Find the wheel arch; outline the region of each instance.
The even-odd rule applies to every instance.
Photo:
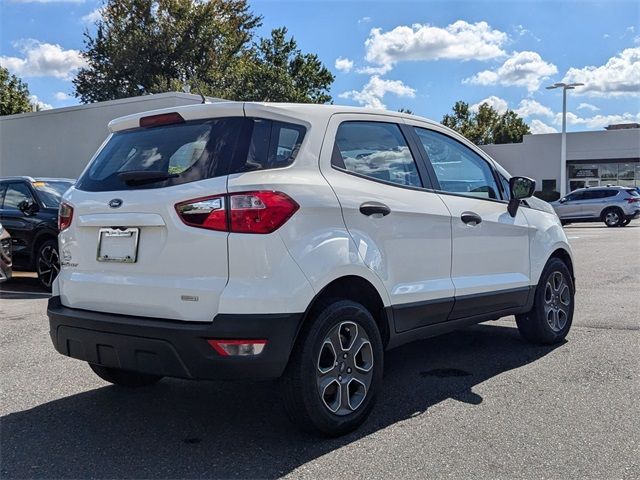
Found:
[[[314,309],[323,301],[332,298],[341,298],[355,301],[362,304],[370,312],[379,328],[384,347],[386,347],[389,341],[390,333],[390,320],[387,315],[382,296],[371,282],[363,277],[356,275],[344,275],[333,280],[323,287],[313,298],[303,316],[294,340],[294,345],[303,329],[308,325]]]
[[[564,248],[561,247],[554,250],[549,257],[548,261],[553,258],[556,258],[562,261],[566,265],[570,272],[572,281],[575,289],[575,277],[573,259],[570,253]]]

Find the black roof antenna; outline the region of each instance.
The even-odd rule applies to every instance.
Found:
[[[200,96],[202,100],[201,104],[206,104],[207,102],[206,98],[203,94],[199,86],[200,85],[196,85],[196,90]]]

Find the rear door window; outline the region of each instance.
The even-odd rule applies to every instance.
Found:
[[[348,121],[341,123],[337,131],[332,160],[332,165],[352,173],[374,179],[404,186],[423,187],[416,164],[408,145],[398,125],[392,123],[357,121]]]
[[[306,130],[303,126],[267,120],[239,117],[229,117],[198,121],[192,121],[148,128],[141,128],[114,133],[109,141],[75,185],[77,189],[88,191],[106,191],[165,187],[247,171],[283,167],[291,164],[296,157]]]

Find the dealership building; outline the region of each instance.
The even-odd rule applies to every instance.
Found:
[[[201,103],[201,96],[176,92],[163,93],[23,114],[0,117],[0,176],[21,175],[76,178],[108,135],[108,124],[113,118],[150,110]],[[572,190],[579,187],[613,184],[640,187],[640,124],[629,124],[609,127],[599,131],[567,133],[567,189]],[[480,147],[513,174],[528,176],[536,180],[539,190],[559,191],[560,176],[561,134],[548,134],[526,135],[520,144],[484,145]],[[208,98],[212,103],[221,99]]]

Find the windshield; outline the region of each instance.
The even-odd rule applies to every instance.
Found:
[[[73,184],[73,182],[67,181],[37,181],[32,183],[32,186],[36,189],[40,201],[48,208],[58,208],[63,195]]]

